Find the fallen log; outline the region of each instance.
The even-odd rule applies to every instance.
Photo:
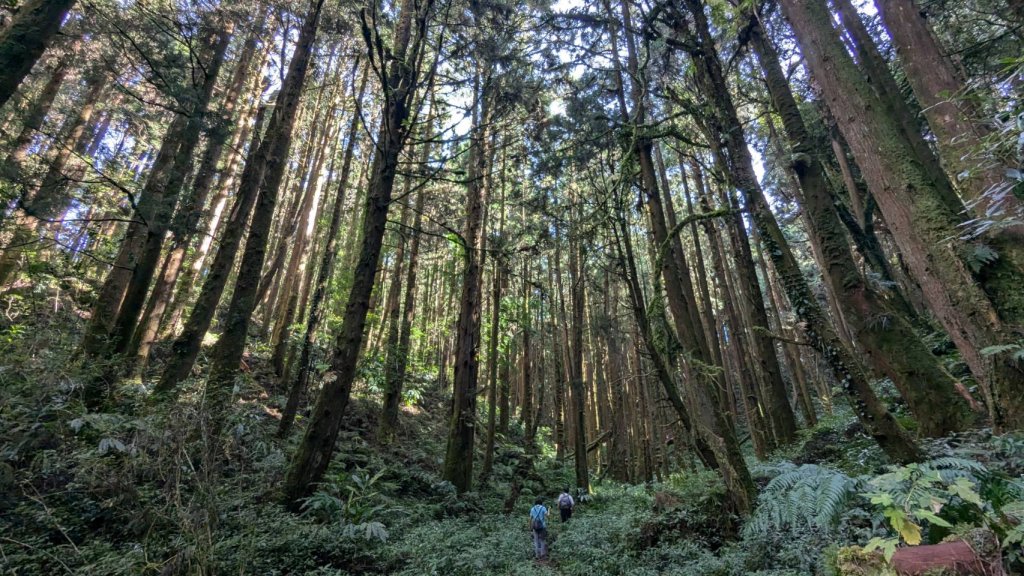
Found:
[[[954,539],[935,544],[903,547],[896,550],[890,562],[886,562],[880,551],[865,552],[861,547],[851,547],[840,550],[837,565],[840,576],[921,576],[939,574],[951,576],[1005,576],[998,537],[988,529],[976,529]]]
[[[602,443],[609,439],[613,434],[611,430],[605,432],[600,435],[587,446],[587,452],[588,454],[596,449]],[[565,458],[572,458],[575,454],[575,450],[566,454]]]

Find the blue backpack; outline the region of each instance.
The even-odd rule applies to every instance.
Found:
[[[541,505],[536,505],[530,510],[531,522],[531,526],[534,531],[537,531],[546,529],[546,508]]]

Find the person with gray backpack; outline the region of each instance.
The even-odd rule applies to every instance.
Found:
[[[566,486],[557,499],[557,504],[559,509],[561,521],[562,523],[566,523],[571,517],[576,503],[570,493],[570,489]]]
[[[537,498],[534,505],[530,511],[530,525],[533,536],[534,550],[536,560],[546,560],[548,552],[547,549],[547,521],[548,509],[543,504],[543,498]]]

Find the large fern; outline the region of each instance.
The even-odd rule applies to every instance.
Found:
[[[851,500],[856,496],[861,482],[835,470],[812,464],[799,466],[789,463],[784,463],[775,467],[780,473],[770,480],[760,495],[758,506],[743,529],[747,535],[785,531],[798,527],[827,531],[834,529]]]

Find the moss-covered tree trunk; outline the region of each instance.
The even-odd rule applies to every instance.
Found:
[[[978,114],[954,65],[947,56],[930,29],[924,9],[913,0],[875,0],[874,4],[895,47],[907,79],[935,137],[935,142],[948,173],[959,176],[958,187],[966,198],[973,203],[972,211],[980,216],[999,219],[1016,213],[1022,208],[1020,200],[1004,186],[1004,167],[983,157],[983,146],[980,140],[989,132],[979,121]],[[1024,223],[1018,223],[1007,228],[1018,241],[1024,240]]]
[[[921,457],[917,447],[874,393],[860,365],[839,337],[814,298],[798,264],[765,198],[754,171],[751,157],[744,138],[744,133],[731,98],[706,17],[699,0],[684,0],[695,25],[688,28],[688,23],[676,21],[675,27],[684,48],[690,55],[695,67],[695,77],[698,88],[710,102],[709,113],[701,118],[717,162],[731,184],[743,194],[747,209],[765,244],[765,248],[777,271],[795,311],[804,323],[804,330],[810,343],[823,355],[834,375],[850,399],[861,423],[891,458],[897,461],[912,461]]]
[[[988,346],[1006,343],[1023,319],[1017,311],[1024,305],[1024,276],[1001,258],[984,266],[981,276],[989,293],[976,283],[967,266],[980,248],[977,244],[961,239],[964,217],[946,200],[952,192],[946,174],[930,171],[922,164],[896,119],[887,112],[841,43],[824,0],[805,1],[783,0],[780,4],[793,27],[809,67],[852,150],[913,277],[921,287],[929,309],[950,335],[970,368],[983,385],[991,381],[995,425],[1017,426],[1024,421],[1024,372],[1007,357],[986,358],[981,351]],[[988,294],[999,295],[999,313]],[[1016,293],[1008,289],[1016,284]]]
[[[778,60],[775,50],[763,33],[756,17],[751,17],[749,31],[751,45],[764,73],[775,108],[779,112],[790,146],[791,167],[797,178],[809,232],[820,249],[820,267],[833,296],[873,369],[891,379],[903,396],[925,435],[939,436],[961,429],[969,407],[956,392],[956,382],[921,340],[905,317],[886,302],[864,279],[858,270],[828,189],[823,169]]]

